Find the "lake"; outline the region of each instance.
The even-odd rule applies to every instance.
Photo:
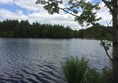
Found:
[[[89,59],[89,65],[98,69],[101,69],[106,66],[109,66],[109,60],[105,53],[104,49],[103,48],[100,44],[100,41],[98,40],[79,39],[24,39],[0,38],[0,83],[66,83],[63,73],[62,68],[62,64],[66,57],[72,56],[80,58],[83,57],[87,57],[85,58]],[[110,47],[109,53],[111,54],[111,49]]]

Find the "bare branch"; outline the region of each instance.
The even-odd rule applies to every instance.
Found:
[[[72,16],[79,17],[79,16],[70,12],[64,8],[57,7],[60,9],[66,12],[67,13],[71,14]]]
[[[98,33],[99,37],[100,37],[100,41],[106,53],[106,54],[112,63],[113,60],[109,54],[104,44],[100,34]],[[113,31],[110,26],[109,29],[103,28],[103,26],[99,27],[101,26],[98,24],[92,23],[93,26],[95,26],[95,28],[101,28],[105,30],[110,31],[112,33]],[[100,31],[96,31],[98,32]],[[112,30],[109,30],[110,29]]]
[[[106,54],[112,63],[113,60],[109,54],[101,38],[100,39],[101,43],[106,53]]]
[[[113,4],[107,1],[103,0],[102,0],[105,4],[110,10],[113,14],[113,10],[111,6],[109,6]]]
[[[113,60],[109,54],[105,46],[100,34],[98,30],[96,29],[97,31],[98,36],[100,37],[100,41],[106,53],[106,54],[112,63]],[[99,24],[92,23],[93,26],[95,26],[95,28],[99,28],[106,30],[111,32],[112,31],[105,28],[102,28],[105,26],[101,26],[101,28]]]

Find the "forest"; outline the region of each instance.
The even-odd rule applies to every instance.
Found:
[[[19,22],[18,20],[6,20],[1,22],[0,23],[0,37],[13,38],[87,38],[100,39],[98,38],[107,39],[111,39],[111,34],[105,30],[98,28],[91,27],[84,29],[77,30],[73,30],[69,27],[65,27],[61,25],[57,25],[45,24],[41,24],[37,22],[35,23],[30,24],[27,20],[25,21],[23,21],[23,20]],[[101,35],[97,35],[98,32]]]

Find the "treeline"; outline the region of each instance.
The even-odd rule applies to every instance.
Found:
[[[106,39],[111,40],[112,36],[112,34],[104,29],[100,28],[90,27],[91,28],[83,29],[79,30],[78,33],[78,37],[81,38],[91,38],[94,39],[92,38],[97,39]],[[107,27],[102,27],[105,28],[109,28]]]
[[[0,37],[16,38],[100,38],[97,35],[95,28],[93,27],[85,29],[82,29],[78,31],[77,30],[73,30],[68,27],[66,27],[59,25],[42,24],[36,22],[36,23],[31,24],[26,20],[27,21],[23,21],[19,22],[18,20],[6,20],[2,22],[0,22]],[[106,38],[110,37],[109,33],[101,29],[98,30],[99,32],[102,36],[102,37]]]
[[[22,21],[20,22],[16,20],[5,20],[7,21],[0,22],[0,37],[8,37],[12,38],[10,37],[17,38],[70,38],[75,37],[74,35],[74,31],[68,27],[66,27],[59,25],[42,24],[36,22],[36,23],[31,24],[27,21]]]

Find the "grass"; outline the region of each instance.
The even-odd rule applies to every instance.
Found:
[[[112,73],[110,69],[109,68],[105,68],[100,72],[95,69],[90,68],[88,65],[88,60],[84,59],[86,58],[77,59],[79,58],[69,57],[69,59],[68,57],[64,63],[63,68],[66,79],[68,83],[112,83],[111,80],[112,80],[111,77],[111,73]]]
[[[101,81],[101,74],[97,71],[94,69],[88,69],[86,72],[85,76],[84,77],[84,83],[101,83],[102,79]]]
[[[83,58],[82,57],[80,61],[78,58],[69,57],[69,59],[68,57],[63,66],[64,73],[66,78],[68,82],[69,83],[81,83],[84,77],[84,75],[88,67],[88,61]]]

